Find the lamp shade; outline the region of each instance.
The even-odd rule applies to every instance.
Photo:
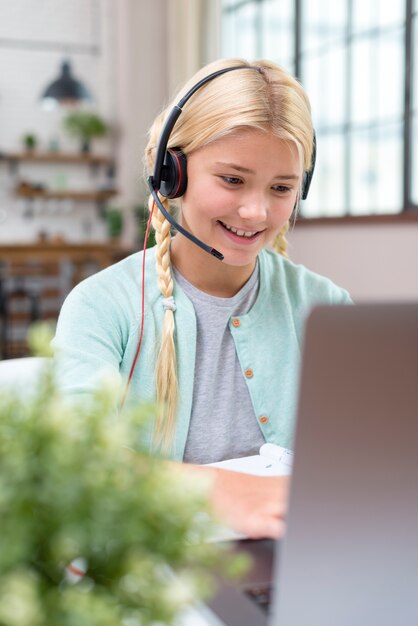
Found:
[[[53,104],[75,104],[83,100],[92,100],[91,94],[84,84],[72,76],[70,62],[67,60],[62,63],[61,74],[58,79],[54,81],[46,88],[41,97],[44,104],[48,105],[48,103]]]

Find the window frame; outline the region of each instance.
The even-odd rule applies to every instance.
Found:
[[[405,20],[403,25],[404,47],[403,106],[401,113],[402,137],[401,149],[403,158],[403,171],[401,181],[401,204],[399,212],[393,213],[371,213],[359,215],[349,213],[350,201],[346,209],[346,213],[339,216],[304,216],[301,212],[298,217],[298,222],[317,224],[330,223],[373,223],[418,222],[418,199],[413,202],[412,173],[413,159],[418,157],[413,155],[413,143],[414,115],[416,126],[418,122],[418,113],[415,105],[415,114],[413,104],[413,89],[417,90],[418,96],[418,85],[413,84],[414,72],[414,57],[418,60],[418,41],[414,41],[414,31],[418,33],[418,2],[414,4],[414,0],[404,0]],[[294,28],[293,37],[294,45],[292,53],[288,55],[293,57],[293,74],[303,82],[302,67],[302,61],[306,54],[303,50],[303,0],[294,0]],[[264,0],[238,0],[234,3],[230,2],[228,7],[221,7],[221,19],[226,13],[231,14],[247,5],[253,5],[256,11],[261,12]],[[349,156],[350,146],[350,128],[341,133]],[[351,0],[348,0],[348,20],[352,19],[353,6]],[[350,72],[345,75],[347,93],[349,93],[350,82]],[[255,34],[256,41],[260,40],[261,32]],[[348,63],[349,65],[352,51],[348,50]],[[350,166],[346,164],[346,177]],[[348,38],[348,47],[352,45]],[[350,31],[347,26],[347,36]],[[418,161],[414,167],[418,168]],[[348,178],[345,185],[349,185]],[[418,101],[417,95],[414,101]]]

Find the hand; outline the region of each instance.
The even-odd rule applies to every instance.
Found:
[[[285,524],[284,520],[287,510],[290,476],[263,477],[204,466],[184,465],[181,467],[206,475],[211,481],[210,498],[214,515],[223,524],[253,539],[262,538],[278,538],[284,535],[285,529]]]
[[[284,535],[285,529],[284,519],[287,511],[289,484],[290,480],[289,476],[263,477],[245,474],[219,469],[213,469],[217,474],[214,481],[211,498],[215,515],[219,517],[221,521],[235,530],[253,539],[262,538],[278,538]]]

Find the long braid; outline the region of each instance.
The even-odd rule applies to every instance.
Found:
[[[154,432],[154,444],[165,452],[170,450],[173,440],[178,395],[176,355],[174,340],[175,323],[173,310],[167,307],[164,314],[161,342],[156,364],[156,388],[158,411]],[[171,240],[170,225],[156,206],[152,221],[156,234],[156,266],[158,277],[158,286],[165,299],[173,296],[173,280],[171,270],[170,247]],[[168,204],[165,198],[163,203]]]
[[[289,222],[288,220],[276,236],[272,243],[273,249],[280,254],[286,257],[288,256],[287,250],[288,248],[288,242],[286,236],[289,229]]]

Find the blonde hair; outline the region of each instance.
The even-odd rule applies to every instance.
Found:
[[[309,100],[303,88],[296,79],[275,63],[263,60],[250,63],[240,59],[222,59],[208,65],[195,74],[176,95],[174,99],[156,119],[150,130],[145,159],[148,174],[152,174],[159,137],[165,122],[174,105],[200,80],[211,73],[227,67],[242,66],[256,68],[260,71],[234,71],[218,76],[196,91],[186,104],[169,137],[167,148],[181,148],[186,157],[199,148],[239,130],[246,129],[256,129],[271,133],[278,138],[295,145],[298,152],[302,172],[310,169],[313,149],[313,130]],[[165,451],[169,451],[174,436],[178,394],[177,386],[174,312],[167,307],[164,314],[162,337],[156,367],[156,390],[159,415],[155,427],[155,444]],[[156,232],[156,263],[159,287],[164,298],[172,297],[173,285],[170,257],[171,236],[169,223],[155,205],[152,222]],[[287,255],[287,233],[290,223],[286,223],[273,242],[273,246],[281,255]],[[177,210],[179,203],[160,197],[166,209]],[[149,207],[154,203],[150,196]]]

